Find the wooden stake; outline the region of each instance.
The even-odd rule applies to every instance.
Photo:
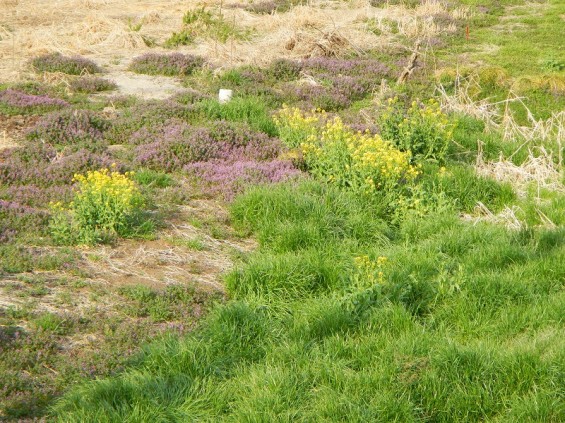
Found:
[[[419,56],[419,52],[421,41],[417,40],[415,45],[414,50],[410,58],[407,66],[403,70],[397,80],[397,84],[402,84],[406,82],[406,81],[413,71],[417,64],[417,60]]]

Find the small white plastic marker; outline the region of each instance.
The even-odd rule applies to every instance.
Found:
[[[230,101],[232,97],[233,91],[229,89],[220,89],[219,92],[219,102],[222,104],[226,103]]]

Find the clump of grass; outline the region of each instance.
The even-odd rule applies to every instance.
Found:
[[[222,104],[215,100],[204,100],[196,105],[196,111],[206,118],[213,120],[224,120],[232,122],[242,122],[246,123],[254,130],[263,132],[271,136],[277,135],[277,129],[266,106],[260,98],[254,97],[236,97],[227,103]]]
[[[83,77],[78,79],[73,80],[70,84],[70,88],[75,92],[88,94],[106,91],[111,91],[117,89],[117,85],[112,81],[102,78]]]
[[[179,320],[185,318],[194,317],[194,314],[200,314],[210,307],[214,301],[219,301],[221,297],[218,293],[206,294],[196,291],[193,286],[170,285],[164,290],[155,290],[143,285],[135,285],[121,288],[119,293],[131,301],[126,307],[125,312],[127,315],[138,318],[144,317],[148,317],[155,322],[163,322],[175,319]]]
[[[33,58],[30,63],[33,69],[37,72],[60,72],[71,75],[93,74],[102,72],[102,69],[94,62],[88,59],[78,56],[69,57],[58,53],[53,53]]]
[[[160,188],[165,188],[174,185],[174,181],[173,177],[169,174],[161,172],[154,171],[149,169],[142,169],[135,172],[134,177],[135,181],[142,186]]]
[[[245,5],[237,5],[247,11],[262,15],[268,14],[272,14],[276,12],[284,12],[289,10],[293,6],[301,3],[300,0],[262,0],[258,1],[253,1],[249,4]]]
[[[129,66],[130,70],[137,73],[153,75],[178,76],[184,76],[189,75],[204,64],[204,59],[198,56],[176,53],[168,54],[148,53],[141,56],[135,57]]]

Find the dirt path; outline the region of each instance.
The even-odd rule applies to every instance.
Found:
[[[237,238],[228,223],[226,210],[214,200],[193,200],[179,208],[178,214],[154,240],[122,240],[115,246],[98,246],[79,249],[80,260],[76,264],[85,286],[79,290],[71,283],[59,283],[72,280],[74,276],[61,272],[35,272],[27,276],[31,278],[41,277],[47,288],[35,306],[35,312],[48,311],[53,313],[65,313],[70,311],[67,304],[61,303],[60,298],[72,294],[73,313],[80,313],[92,307],[98,307],[102,304],[91,295],[93,291],[104,290],[103,303],[110,307],[114,301],[119,301],[113,294],[122,287],[142,285],[152,289],[161,290],[171,285],[192,285],[196,291],[225,293],[221,277],[233,267],[233,257],[254,249],[257,245],[253,240]],[[21,306],[26,302],[26,297],[21,295],[26,283],[25,274],[12,277],[5,277],[0,285],[0,307]],[[221,235],[220,239],[211,236],[210,231]]]
[[[183,89],[179,81],[175,78],[144,75],[140,75],[122,70],[113,70],[104,75],[104,77],[116,83],[118,87],[118,93],[121,95],[130,95],[145,99],[165,99],[182,90]]]
[[[37,121],[38,117],[36,116],[4,116],[0,115],[0,151],[17,146],[19,140],[23,138],[25,131]]]

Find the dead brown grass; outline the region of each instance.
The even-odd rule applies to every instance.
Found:
[[[478,156],[475,168],[479,175],[492,178],[500,182],[511,183],[518,194],[524,196],[531,185],[536,187],[538,192],[543,189],[547,189],[556,192],[565,192],[565,187],[561,181],[561,174],[560,170],[549,153],[543,148],[539,148],[535,155],[530,151],[527,159],[521,165],[516,165],[509,160],[501,157],[495,162],[485,162],[480,151]]]
[[[215,13],[221,13],[227,22],[234,22],[240,27],[253,30],[255,36],[246,41],[229,40],[225,45],[205,37],[192,46],[182,47],[180,51],[201,54],[217,66],[232,66],[240,64],[267,64],[274,58],[287,57],[292,58],[318,55],[337,56],[352,52],[362,53],[368,50],[389,49],[391,44],[398,44],[398,35],[386,28],[393,21],[401,36],[423,38],[454,30],[449,24],[442,26],[429,16],[440,14],[465,15],[465,10],[447,11],[439,1],[429,0],[414,10],[396,6],[375,9],[365,0],[338,2],[326,0],[313,0],[292,8],[289,12],[266,15],[257,15],[238,8],[229,8],[230,1],[212,0],[203,1],[187,0],[56,0],[38,8],[37,0],[0,0],[0,72],[3,80],[11,81],[30,77],[26,65],[29,58],[48,52],[85,55],[104,66],[124,68],[133,56],[152,50],[163,50],[148,47],[148,39],[160,45],[174,32],[180,29],[183,14],[189,9],[203,5]],[[368,21],[382,22],[383,30],[379,36],[368,30]]]

